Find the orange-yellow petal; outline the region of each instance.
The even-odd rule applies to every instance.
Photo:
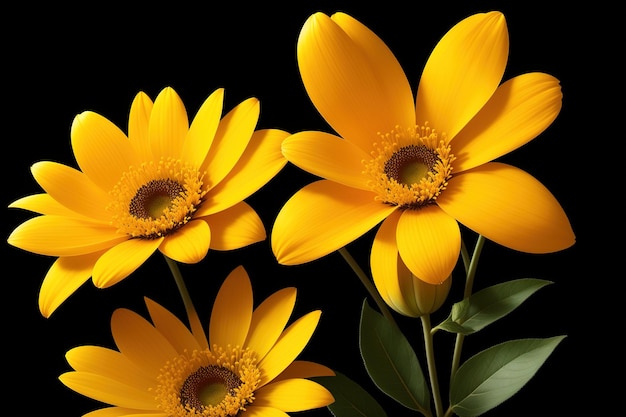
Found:
[[[140,410],[121,407],[108,407],[106,408],[98,409],[90,412],[83,415],[83,417],[168,417],[167,414],[158,412],[153,410]]]
[[[153,101],[143,92],[139,92],[134,98],[130,108],[128,126],[128,137],[131,145],[137,156],[138,161],[149,161],[153,159],[153,156],[148,133],[150,116],[153,108]]]
[[[396,59],[380,39],[368,29],[348,16],[337,14],[332,19],[319,11],[309,17],[303,26],[298,39],[297,48],[298,65],[304,86],[312,102],[323,117],[339,135],[368,151],[377,138],[377,132],[387,132],[394,128],[396,124],[411,126],[415,123],[412,91],[408,82]]]
[[[247,417],[289,417],[289,415],[283,411],[273,407],[261,406],[257,406],[253,403],[254,404],[246,406],[246,410],[245,415]]]
[[[291,163],[317,176],[351,187],[367,190],[369,177],[363,175],[364,166],[362,161],[372,159],[367,153],[353,143],[328,133],[316,131],[303,131],[292,135],[282,142],[282,152]]]
[[[43,161],[34,164],[31,168],[32,174],[41,187],[54,199],[71,210],[84,216],[89,217],[102,222],[109,222],[112,214],[105,209],[109,205],[110,199],[108,194],[98,187],[83,173],[75,169],[59,163],[48,161]]]
[[[184,225],[178,230],[164,237],[163,241],[159,247],[160,251],[167,256],[172,259],[179,262],[191,264],[199,262],[205,257],[208,252],[212,237],[212,231],[204,220],[192,220]]]
[[[61,375],[59,378],[62,383],[73,390],[88,397],[105,403],[123,407],[151,410],[155,408],[154,394],[148,390],[134,387],[101,375],[87,372],[68,372]]]
[[[108,119],[96,113],[89,111],[85,111],[74,118],[71,128],[71,141],[74,154],[81,171],[85,174],[105,192],[110,191],[118,182],[123,172],[127,171],[129,166],[137,164],[136,155],[126,135]]]
[[[442,37],[427,61],[418,86],[416,102],[416,120],[419,125],[429,122],[430,126],[440,132],[445,132],[449,138],[454,137],[478,112],[489,99],[501,81],[507,62],[509,42],[506,22],[503,13],[493,12],[475,14],[459,22]]]
[[[438,200],[438,204],[448,213],[460,222],[488,239],[506,247],[528,253],[549,253],[565,249],[575,244],[575,237],[569,221],[562,207],[550,191],[534,177],[520,169],[509,165],[493,162],[481,166],[454,177],[450,181],[447,189]]]
[[[249,330],[252,318],[253,306],[253,296],[251,284],[247,273],[242,266],[237,266],[227,277],[220,289],[213,305],[209,327],[209,346],[217,345],[224,347],[230,345],[243,347]]]
[[[210,248],[216,250],[229,250],[241,248],[257,242],[263,241],[266,237],[266,232],[262,221],[254,209],[244,202],[241,202],[221,212],[200,218],[210,224],[211,234]]]
[[[562,94],[558,79],[543,73],[528,73],[513,78],[501,85],[490,100],[470,122],[454,139],[452,143],[454,156],[454,172],[458,173],[495,159],[516,149],[533,139],[546,129],[555,119],[559,113],[562,105]]]
[[[259,118],[260,110],[259,100],[255,98],[249,98],[236,106],[225,115],[220,122],[211,147],[203,164],[202,170],[207,172],[205,179],[209,188],[215,187],[233,168],[242,155],[248,144],[251,138]]]
[[[61,204],[46,193],[41,193],[23,197],[9,204],[8,208],[18,208],[27,210],[41,214],[62,216],[69,217],[84,217],[79,214],[69,209]]]
[[[233,168],[221,182],[211,189],[197,215],[202,216],[219,212],[242,201],[261,188],[271,179],[286,165],[287,161],[282,154],[280,149],[281,143],[289,134],[284,131],[276,129],[265,129],[254,132],[249,143],[241,157]]]
[[[396,237],[397,224],[402,212],[396,211],[389,216],[381,225],[376,233],[372,246],[370,260],[371,269],[373,281],[379,293],[385,302],[395,311],[408,316],[411,310],[402,293],[398,276],[398,266],[399,256]]]
[[[164,335],[171,345],[181,354],[186,350],[189,352],[202,349],[196,339],[190,331],[180,319],[159,304],[146,297],[145,302],[152,321],[157,330]]]
[[[316,408],[324,407],[334,402],[334,398],[328,390],[318,383],[305,379],[285,379],[287,380],[278,381],[260,388],[256,391],[254,405],[274,407],[287,412],[293,412],[309,410]]]
[[[166,338],[145,319],[138,314],[128,309],[120,308],[114,311],[111,320],[111,331],[115,342],[120,352],[137,366],[145,371],[149,377],[156,377],[161,369],[167,362],[178,356],[178,352],[170,344]]]
[[[51,256],[68,256],[83,255],[111,247],[128,239],[127,235],[119,235],[114,228],[105,224],[91,222],[80,219],[54,215],[45,215],[29,219],[15,228],[7,240],[9,244],[34,253]]]
[[[302,351],[310,339],[318,324],[321,315],[321,311],[317,310],[309,313],[301,317],[293,323],[285,330],[269,352],[259,361],[259,366],[261,370],[261,377],[260,386],[265,385],[282,372]]]
[[[370,192],[348,187],[326,180],[320,180],[305,186],[291,197],[284,205],[276,218],[273,228],[271,239],[272,248],[279,263],[287,265],[302,264],[319,258],[341,248],[364,234],[394,211],[396,207],[386,205],[374,200],[374,195]]]
[[[156,251],[162,238],[160,239],[129,239],[113,247],[104,253],[97,261],[93,269],[92,281],[97,288],[107,288],[117,283],[131,274],[140,266]]]
[[[155,380],[147,375],[126,357],[118,351],[98,346],[79,346],[69,350],[66,354],[66,359],[70,365],[75,371],[92,373],[101,375],[124,384],[129,385],[135,388],[147,390],[154,386]]]
[[[183,160],[199,168],[202,164],[211,146],[221,118],[223,106],[224,88],[219,88],[212,93],[204,102],[196,114],[190,126],[185,140],[183,144],[182,155]]]
[[[285,288],[272,294],[266,299],[254,310],[250,327],[245,346],[256,352],[258,359],[262,359],[271,348],[279,337],[286,326],[295,305],[296,297],[296,288]]]
[[[451,274],[458,260],[460,254],[461,242],[460,228],[456,220],[434,204],[417,210],[404,210],[398,222],[396,235],[399,252],[403,262],[416,277],[430,284],[439,284],[445,281]]]
[[[148,134],[153,155],[165,158],[170,157],[176,159],[180,158],[184,140],[187,134],[189,127],[189,122],[184,104],[175,90],[170,87],[165,87],[158,95],[155,100],[150,116],[149,127]]]
[[[63,257],[58,258],[52,265],[48,271],[43,281],[40,289],[38,302],[40,311],[43,316],[47,318],[70,296],[92,276],[92,271],[97,259],[101,256],[102,252],[100,251],[81,256]]]
[[[272,380],[275,381],[293,378],[308,378],[322,376],[334,376],[336,375],[334,371],[326,366],[318,363],[304,360],[295,360],[288,367],[275,378]]]

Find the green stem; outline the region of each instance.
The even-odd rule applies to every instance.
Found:
[[[433,399],[435,404],[436,416],[441,417],[443,416],[443,410],[438,380],[434,350],[433,338],[430,319],[430,315],[426,314],[421,316],[422,327],[423,331],[426,356],[429,374]]]
[[[479,257],[485,242],[485,236],[479,235],[468,267],[466,269],[466,280],[464,292],[464,298],[469,297],[472,293],[473,284]],[[458,333],[456,337],[451,369],[451,379],[453,378],[460,364],[461,354],[464,338],[463,334]]]
[[[186,312],[188,316],[190,328],[192,332],[201,345],[202,348],[208,348],[208,344],[204,330],[198,315],[192,301],[177,263],[167,256],[163,255],[173,276],[178,289],[185,307]]]
[[[378,307],[386,319],[393,325],[397,327],[395,320],[393,317],[386,304],[371,281],[360,267],[353,257],[350,254],[345,247],[338,250],[338,251],[349,265],[363,284],[370,295],[375,301]]]

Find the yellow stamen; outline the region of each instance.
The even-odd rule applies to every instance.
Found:
[[[109,208],[113,215],[112,223],[117,227],[120,233],[124,233],[134,238],[154,238],[166,235],[176,230],[188,222],[201,203],[203,198],[207,191],[203,188],[203,175],[195,168],[180,161],[171,159],[162,159],[158,162],[149,162],[136,167],[130,167],[112,191],[114,201]]]
[[[374,144],[371,161],[364,161],[365,168],[364,173],[372,178],[369,183],[371,189],[376,193],[379,201],[409,209],[416,209],[425,205],[433,203],[440,194],[446,187],[451,176],[453,156],[445,134],[440,135],[427,125],[404,128],[398,126],[390,132],[385,134],[379,134],[382,142]]]

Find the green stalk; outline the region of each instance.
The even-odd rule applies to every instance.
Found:
[[[443,417],[443,410],[438,380],[434,350],[433,338],[429,313],[420,317],[422,324],[427,363],[432,393],[437,417]]]
[[[178,289],[185,307],[186,312],[188,316],[190,328],[195,337],[201,345],[202,348],[208,348],[208,342],[202,325],[194,306],[177,263],[167,256],[163,255],[173,276]]]
[[[338,251],[353,270],[370,295],[375,301],[382,314],[390,323],[396,327],[398,327],[396,322],[384,301],[371,281],[345,247],[338,250]]]
[[[468,267],[466,269],[466,282],[464,292],[464,298],[469,297],[472,293],[472,289],[479,257],[485,242],[485,236],[479,235]],[[453,378],[460,364],[461,354],[464,338],[463,334],[458,333],[456,337],[451,369],[451,379]]]

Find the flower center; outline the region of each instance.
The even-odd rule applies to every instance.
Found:
[[[203,189],[202,174],[195,168],[178,160],[169,158],[154,162],[143,163],[138,167],[130,167],[112,191],[115,200],[109,208],[113,214],[113,223],[119,231],[135,238],[157,238],[168,234],[176,230],[188,222],[201,203],[203,198],[207,191]]]
[[[215,346],[209,350],[194,351],[190,354],[186,352],[165,365],[157,378],[158,384],[155,390],[158,408],[170,417],[234,417],[254,401],[254,391],[260,384],[260,371],[257,365],[256,354],[248,349],[243,350],[238,347],[229,346],[225,349]]]
[[[406,129],[398,126],[390,132],[385,134],[380,134],[381,142],[374,144],[373,158],[369,161],[365,161],[365,173],[371,177],[369,184],[371,189],[377,194],[377,199],[387,204],[396,205],[406,209],[416,209],[433,203],[440,194],[446,187],[451,176],[453,156],[445,134],[439,135],[432,129],[426,125]]]

